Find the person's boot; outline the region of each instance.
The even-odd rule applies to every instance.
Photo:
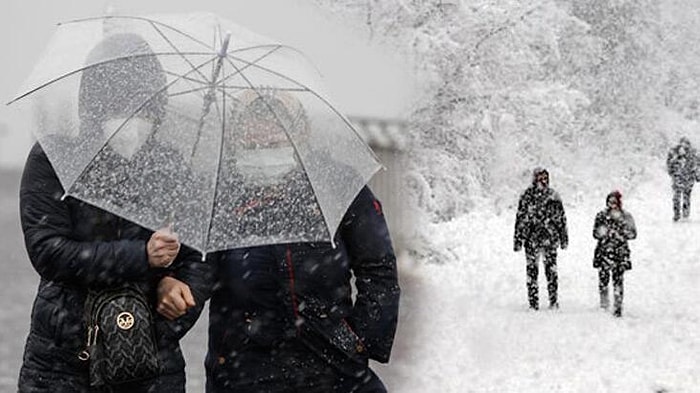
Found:
[[[622,308],[620,307],[615,307],[613,312],[613,316],[616,317],[622,317]]]
[[[552,310],[558,310],[559,308],[558,298],[556,292],[554,293],[550,293],[549,296],[549,309]]]
[[[538,297],[530,297],[529,300],[529,308],[532,310],[539,310],[539,302],[537,298]]]
[[[622,288],[621,286],[617,286],[615,287],[614,296],[614,306],[613,315],[616,317],[621,317],[622,315],[622,303],[623,301]]]
[[[529,308],[532,310],[539,310],[539,305],[538,286],[536,281],[529,277],[527,284],[528,296]]]

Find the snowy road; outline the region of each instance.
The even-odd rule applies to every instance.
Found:
[[[700,217],[700,202],[696,196],[696,208],[689,221],[675,224],[671,221],[670,192],[667,177],[657,176],[658,180],[637,188],[634,194],[624,197],[624,207],[635,216],[639,238],[631,243],[633,270],[625,274],[625,310],[623,319],[616,319],[597,308],[597,272],[592,266],[594,243],[591,233],[595,212],[603,207],[604,200],[586,201],[590,209],[568,207],[570,247],[559,253],[560,311],[527,311],[524,254],[512,252],[512,231],[515,213],[508,210],[504,216],[475,214],[430,229],[436,242],[456,255],[456,260],[443,265],[424,265],[411,272],[424,278],[422,282],[424,326],[417,336],[412,338],[415,363],[397,362],[396,367],[414,370],[413,376],[403,381],[398,392],[534,392],[628,393],[647,392],[700,392]],[[544,275],[540,268],[540,300],[546,292]]]

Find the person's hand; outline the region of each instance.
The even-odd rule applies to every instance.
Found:
[[[600,237],[604,237],[606,236],[608,232],[608,228],[606,226],[602,226],[602,225],[596,228],[596,233],[600,239]]]
[[[196,305],[194,298],[188,285],[181,281],[173,277],[166,276],[160,280],[157,291],[158,297],[157,312],[171,321],[185,314],[188,309]]]
[[[516,241],[514,244],[514,248],[513,248],[515,252],[519,252],[522,248],[522,243],[520,241]]]
[[[153,233],[147,244],[148,261],[150,266],[155,268],[164,267],[168,267],[175,259],[180,249],[180,244],[178,236],[168,227],[159,230]]]

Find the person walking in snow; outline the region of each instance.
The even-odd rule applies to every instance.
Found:
[[[593,237],[598,240],[594,256],[593,267],[599,269],[599,280],[600,308],[609,309],[609,296],[608,285],[612,274],[614,290],[614,301],[613,314],[617,317],[621,317],[622,313],[623,291],[623,280],[624,272],[631,269],[630,251],[628,241],[636,238],[637,234],[636,227],[632,215],[622,209],[622,194],[618,191],[613,191],[606,197],[606,209],[599,212],[596,216],[593,229]]]
[[[682,137],[677,145],[670,150],[667,157],[667,170],[672,179],[673,201],[673,220],[678,221],[681,217],[681,212],[683,218],[688,218],[690,211],[691,194],[694,183],[698,180],[698,159],[696,150],[687,138]]]
[[[534,168],[532,185],[526,189],[520,197],[516,217],[514,239],[514,251],[519,252],[524,246],[526,257],[527,289],[530,309],[539,310],[538,285],[538,260],[540,256],[544,256],[544,265],[549,297],[549,307],[556,310],[559,306],[557,296],[558,285],[557,262],[557,248],[565,249],[568,245],[568,235],[564,208],[559,194],[549,187],[549,174],[547,170],[542,168]]]

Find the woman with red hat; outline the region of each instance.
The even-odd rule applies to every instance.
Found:
[[[622,209],[622,194],[618,191],[613,191],[606,197],[606,209],[599,212],[596,216],[593,231],[593,237],[598,240],[594,256],[593,267],[599,269],[599,281],[600,307],[607,310],[609,306],[608,286],[611,274],[614,288],[614,301],[613,316],[622,317],[623,285],[624,272],[631,269],[630,251],[628,241],[636,238],[637,234],[636,227],[632,215]]]

